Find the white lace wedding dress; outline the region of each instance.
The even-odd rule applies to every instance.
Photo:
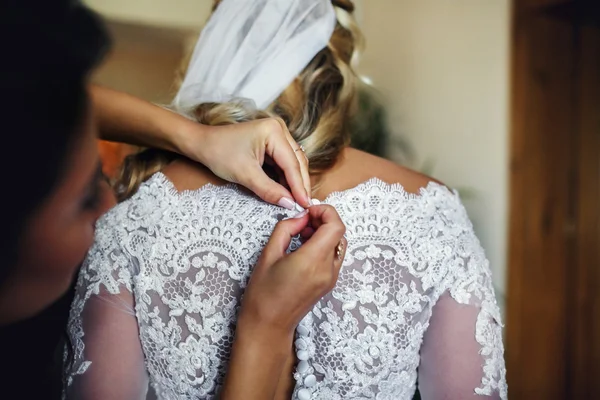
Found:
[[[295,347],[298,360],[294,373],[296,384],[293,399],[371,399],[388,400],[411,399],[418,385],[422,399],[507,398],[507,390],[499,309],[496,305],[489,266],[458,195],[432,182],[417,195],[407,193],[399,186],[372,179],[354,188],[330,195],[324,202],[335,206],[347,226],[348,249],[336,288],[315,306],[297,329]],[[67,351],[66,394],[78,399],[94,393],[97,387],[109,388],[115,399],[145,398],[147,391],[160,399],[217,399],[227,365],[240,298],[254,265],[277,221],[292,214],[286,210],[262,202],[231,185],[219,187],[209,184],[198,190],[179,193],[163,174],[158,173],[141,186],[137,194],[114,208],[98,222],[96,241],[81,270],[68,328],[72,351]],[[291,251],[300,244],[294,241]]]

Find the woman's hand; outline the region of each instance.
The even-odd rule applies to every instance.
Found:
[[[273,118],[225,126],[207,126],[191,121],[180,115],[133,96],[96,85],[90,85],[90,92],[99,124],[100,138],[107,140],[163,149],[181,154],[208,167],[220,178],[243,185],[268,202],[292,209],[295,201],[303,207],[309,207],[311,187],[307,160],[299,146],[292,138],[282,120]],[[281,169],[292,192],[268,177],[261,167],[266,162],[272,162]]]
[[[266,329],[281,332],[285,334],[292,334],[300,321],[321,298],[335,287],[343,258],[343,251],[347,246],[344,237],[345,227],[339,216],[333,207],[325,205],[311,207],[296,217],[278,223],[254,270],[244,295],[240,318],[245,324],[249,320]],[[292,237],[301,233],[308,239],[297,251],[286,255]],[[338,256],[338,244],[342,253]]]
[[[267,202],[290,209],[294,208],[294,200],[303,207],[310,206],[311,185],[308,170],[308,161],[300,147],[291,136],[284,122],[276,117],[243,123],[223,126],[203,126],[194,122],[189,128],[187,144],[182,148],[182,153],[188,157],[205,165],[216,175],[225,180],[243,185]],[[267,176],[262,167],[265,162],[273,163],[282,171],[291,190],[291,194],[284,186]]]
[[[285,366],[292,355],[292,343],[295,329],[300,321],[320,299],[334,287],[341,267],[347,243],[344,238],[345,227],[335,209],[327,205],[311,206],[297,217],[278,223],[253,272],[243,297],[228,371],[222,393],[221,399],[273,399]],[[286,255],[292,237],[298,234],[308,239],[298,250]]]

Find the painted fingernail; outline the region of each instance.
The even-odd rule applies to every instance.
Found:
[[[294,216],[293,217],[293,218],[298,219],[304,217],[306,214],[307,216],[308,210],[303,210],[303,211]]]
[[[296,208],[297,204],[291,199],[286,197],[283,197],[279,200],[278,205],[289,210],[293,210]]]
[[[317,199],[312,199],[311,202],[312,205],[319,205],[322,203]]]
[[[295,207],[296,211],[301,212],[306,210],[301,206],[299,204],[295,203]]]

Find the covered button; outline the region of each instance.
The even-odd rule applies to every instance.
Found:
[[[300,338],[295,341],[295,345],[298,350],[306,350],[307,346],[306,341]]]
[[[311,374],[307,376],[304,381],[305,386],[310,387],[314,386],[317,382],[316,376],[312,374]]]
[[[300,336],[308,336],[309,332],[309,330],[305,327],[302,325],[300,325],[297,327],[297,331]]]
[[[301,350],[297,352],[297,356],[299,360],[307,360],[309,357],[308,352],[305,350]]]
[[[299,400],[310,400],[311,396],[311,392],[307,389],[300,389],[297,394]]]
[[[309,367],[309,365],[307,361],[300,361],[298,365],[297,370],[299,373],[303,374],[308,371]]]

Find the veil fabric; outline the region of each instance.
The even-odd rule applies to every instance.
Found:
[[[201,33],[196,45],[183,82],[172,104],[175,109],[184,110],[201,103],[212,102],[226,102],[237,98],[252,100],[257,108],[264,109],[279,96],[320,50],[327,46],[336,24],[335,12],[330,0],[223,0],[214,13]]]

